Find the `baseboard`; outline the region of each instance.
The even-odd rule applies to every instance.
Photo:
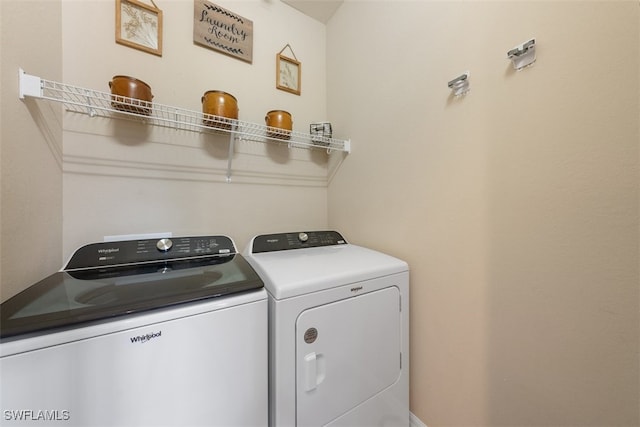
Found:
[[[427,427],[427,425],[422,422],[417,416],[410,412],[410,427]]]

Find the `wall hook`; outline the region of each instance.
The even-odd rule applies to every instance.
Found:
[[[507,52],[507,57],[512,61],[514,69],[520,70],[533,64],[536,60],[535,46],[536,44],[535,39],[532,39],[515,47]]]
[[[453,90],[453,93],[455,97],[466,95],[470,91],[469,82],[469,73],[468,71],[448,82],[448,87]]]

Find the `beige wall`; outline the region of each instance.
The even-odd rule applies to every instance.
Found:
[[[254,63],[250,65],[191,44],[192,0],[157,2],[165,13],[165,47],[162,59],[113,43],[113,1],[1,1],[0,218],[0,296],[3,300],[56,268],[77,245],[109,235],[163,231],[190,234],[211,232],[231,234],[242,248],[252,233],[329,226],[342,230],[351,242],[367,245],[406,259],[412,268],[411,410],[429,425],[638,425],[638,215],[639,65],[639,21],[638,2],[346,2],[325,27],[276,1],[215,2],[255,21]],[[231,184],[225,184],[227,140],[66,113],[46,102],[22,102],[17,99],[17,69],[20,65],[31,74],[104,91],[114,74],[131,74],[152,84],[156,102],[198,110],[202,91],[223,88],[239,98],[241,120],[260,122],[265,111],[277,107],[291,110],[297,131],[313,120],[330,118],[338,136],[353,138],[354,153],[346,157],[326,189],[327,161],[318,153],[243,142],[237,146]],[[303,97],[274,90],[274,55],[290,42],[303,65]],[[538,63],[516,74],[505,57],[507,50],[533,36],[538,39]],[[471,94],[454,100],[445,84],[465,70],[471,70]]]
[[[61,9],[59,1],[25,1],[1,0],[0,5],[0,37],[1,42],[0,61],[0,207],[0,301],[5,299],[59,268],[62,249],[62,153],[61,107],[56,106],[18,100],[18,68],[22,67],[33,74],[45,74],[52,79],[58,79],[62,76]]]
[[[25,246],[13,260],[10,255],[3,256],[3,273],[13,274],[2,281],[3,299],[56,269],[79,245],[111,235],[173,231],[174,235],[218,233],[231,235],[241,249],[253,234],[297,228],[325,228],[327,223],[326,190],[329,171],[326,153],[239,140],[233,155],[232,184],[226,184],[229,137],[205,135],[67,112],[52,123],[46,121],[43,127],[58,126],[52,131],[39,131],[54,142],[25,136],[38,133],[35,119],[27,115],[20,123],[5,114],[3,132],[12,143],[3,147],[3,173],[3,244],[14,243],[23,235],[30,248],[46,227],[45,247],[36,249],[46,253],[40,268],[31,269],[32,259],[24,256]],[[158,57],[114,43],[114,1],[3,2],[3,39],[16,38],[20,43],[3,50],[3,112],[32,105],[35,110],[60,110],[59,105],[43,101],[17,102],[17,67],[22,66],[28,73],[77,86],[109,92],[108,81],[117,73],[138,77],[153,86],[154,102],[199,111],[201,97],[207,89],[227,90],[238,98],[241,120],[263,124],[266,111],[284,108],[293,114],[294,130],[307,130],[309,122],[326,119],[325,26],[279,2],[215,2],[254,21],[254,56],[250,64],[193,44],[193,0],[176,0],[159,3],[164,15],[163,57]],[[288,42],[303,65],[302,97],[275,89],[275,56]],[[42,160],[23,142],[24,138],[40,149],[55,145],[56,174],[42,169],[44,163],[52,163],[45,149]],[[33,11],[38,12],[38,31],[33,20]],[[20,150],[20,158],[9,149]],[[96,15],[105,19],[86,19]],[[24,204],[27,198],[34,206]]]
[[[329,225],[345,232],[352,242],[367,245],[406,259],[411,267],[411,409],[428,427],[474,425],[639,425],[639,385],[638,164],[639,124],[638,1],[508,2],[392,2],[346,1],[327,24],[328,106],[331,120],[353,138],[355,148],[334,177],[329,188]],[[535,36],[539,58],[533,67],[515,73],[506,57],[507,50]],[[462,99],[454,99],[446,83],[469,69],[471,93]]]
[[[59,104],[39,100],[17,101],[17,71],[20,66],[29,74],[76,86],[107,92],[113,75],[125,74],[140,78],[151,85],[156,103],[199,111],[202,93],[216,88],[234,94],[238,100],[241,120],[263,124],[266,111],[283,108],[293,114],[294,130],[305,131],[311,121],[326,120],[325,26],[278,1],[217,1],[220,5],[254,21],[254,52],[251,64],[193,44],[193,0],[171,0],[157,3],[164,13],[163,54],[162,58],[114,43],[115,1],[2,1],[2,204],[2,300],[58,269],[78,246],[107,236],[163,232],[175,234],[229,234],[242,250],[253,234],[283,230],[325,228],[327,223],[327,182],[330,171],[327,153],[249,141],[237,141],[233,156],[231,184],[226,182],[229,147],[229,137],[151,127],[143,123],[109,119],[62,111]],[[301,97],[275,89],[275,56],[288,42],[303,66]]]
[[[326,153],[244,141],[237,142],[233,159],[231,184],[225,183],[229,142],[227,137],[149,127],[143,124],[101,119],[75,114],[66,114],[64,124],[64,256],[88,241],[102,240],[102,236],[170,231],[176,235],[218,233],[231,235],[242,250],[253,234],[299,228],[325,228],[327,223],[326,194],[328,166]],[[63,58],[65,82],[108,92],[108,82],[112,76],[122,74],[140,78],[151,85],[156,103],[200,111],[203,92],[213,89],[225,90],[238,98],[240,120],[263,124],[266,111],[283,108],[293,114],[294,130],[306,131],[310,122],[324,119],[326,113],[325,26],[278,1],[220,1],[214,2],[254,22],[253,60],[251,64],[193,44],[193,0],[171,0],[157,3],[164,13],[163,57],[159,57],[116,44],[113,33],[114,1],[63,2]],[[275,89],[275,55],[289,43],[302,65],[302,97]],[[111,17],[103,20],[86,20],[86,16]]]

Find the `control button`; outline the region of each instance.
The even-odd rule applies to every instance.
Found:
[[[308,236],[307,233],[302,232],[298,234],[298,239],[302,242],[306,242],[308,240]]]
[[[170,239],[166,238],[159,239],[156,245],[157,249],[163,252],[166,252],[170,250],[173,245],[173,243]]]

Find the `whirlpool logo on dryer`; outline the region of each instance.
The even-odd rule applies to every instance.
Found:
[[[148,342],[152,340],[153,339],[161,337],[162,332],[161,330],[157,332],[152,332],[144,335],[140,335],[136,336],[130,338],[131,343],[138,343],[143,344]]]

